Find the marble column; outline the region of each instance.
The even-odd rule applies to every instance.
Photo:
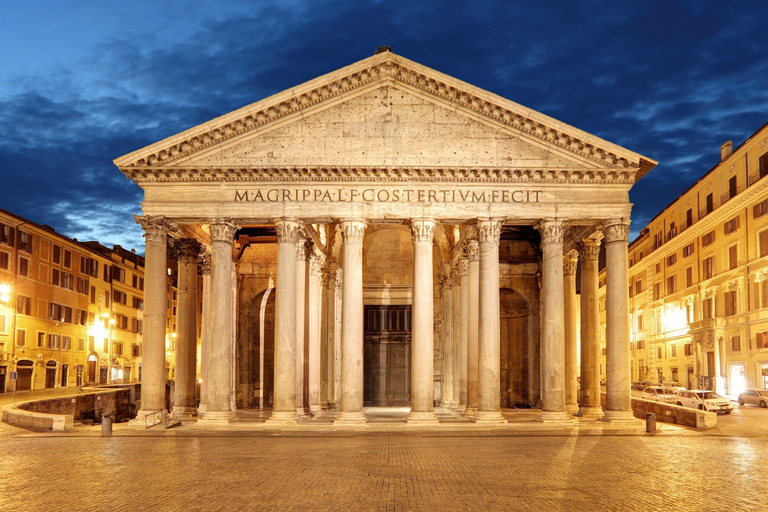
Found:
[[[211,254],[211,331],[212,335],[209,346],[208,357],[207,409],[204,416],[198,420],[198,426],[227,424],[234,419],[234,412],[230,406],[233,393],[232,378],[232,364],[233,348],[232,344],[233,330],[232,317],[233,285],[232,281],[233,269],[233,237],[239,225],[228,219],[217,219],[209,225],[212,249]]]
[[[358,425],[366,423],[366,419],[362,409],[363,405],[363,265],[362,257],[363,240],[367,223],[364,219],[341,220],[340,226],[342,237],[342,252],[343,256],[342,267],[343,274],[342,287],[341,366],[341,387],[340,410],[334,425]]]
[[[459,409],[460,404],[461,382],[461,336],[460,332],[461,326],[461,275],[459,269],[452,269],[450,275],[452,282],[452,337],[453,367],[452,373],[454,377],[453,378],[452,401],[451,408],[455,410]],[[466,380],[463,385],[466,386]],[[466,368],[466,363],[463,367]]]
[[[479,219],[477,225],[479,241],[479,303],[478,368],[478,407],[475,421],[479,425],[497,425],[506,423],[500,411],[500,303],[499,280],[499,248],[501,229],[501,221],[490,219]]]
[[[565,350],[565,389],[566,411],[575,414],[578,410],[578,399],[577,395],[578,383],[577,379],[578,373],[577,365],[578,357],[577,314],[578,302],[576,292],[576,270],[579,258],[575,252],[570,252],[564,256],[563,264],[564,280],[564,309],[565,315],[564,328]]]
[[[211,279],[210,251],[199,254],[198,262],[202,276],[202,302],[201,335],[201,376],[200,401],[197,412],[198,416],[203,416],[207,407],[207,393],[208,367],[208,348],[210,341],[210,326],[211,322],[210,313]]]
[[[147,414],[166,410],[165,393],[165,345],[167,296],[166,291],[166,251],[168,234],[176,230],[176,224],[162,216],[134,216],[137,223],[141,225],[144,231],[145,243],[144,335],[142,365],[142,393],[141,408],[131,424],[144,425]]]
[[[459,381],[460,391],[458,412],[465,414],[467,409],[468,389],[468,352],[470,296],[469,291],[469,264],[467,258],[460,258],[458,262],[458,266],[460,274],[460,305],[461,309],[460,313],[459,332],[459,362],[460,366],[459,377]]]
[[[474,418],[478,405],[478,358],[479,314],[479,242],[473,239],[467,242],[466,249],[468,257],[468,303],[469,311],[467,333],[467,404],[465,415]]]
[[[307,307],[308,265],[308,252],[311,252],[311,241],[309,244],[302,234],[296,248],[296,319],[295,380],[296,413],[301,417],[306,416],[309,412],[306,389],[306,358],[308,335],[306,313]]]
[[[274,386],[273,411],[266,423],[270,425],[293,425],[297,423],[296,402],[295,354],[296,350],[296,255],[297,245],[303,241],[300,237],[301,225],[297,220],[284,218],[275,221],[278,246],[276,280],[274,362]]]
[[[549,422],[562,422],[570,420],[565,405],[565,361],[563,248],[564,222],[555,220],[542,220],[536,226],[541,236],[542,267],[541,306],[542,324],[541,328],[542,406],[540,421]]]
[[[308,295],[308,316],[307,320],[308,334],[308,382],[307,386],[310,412],[316,414],[322,411],[320,399],[321,347],[320,339],[321,319],[321,273],[323,261],[320,256],[314,255],[310,257],[310,265]]]
[[[606,253],[606,407],[604,420],[614,422],[634,422],[631,403],[629,304],[628,289],[628,258],[627,253],[628,245],[629,219],[615,219],[606,223],[604,230]]]
[[[601,403],[600,370],[601,349],[600,340],[599,283],[598,259],[600,250],[600,238],[586,238],[579,243],[578,247],[581,264],[581,382],[580,403],[578,415],[587,418],[602,418],[603,412]]]
[[[437,424],[438,421],[433,408],[434,394],[433,382],[434,378],[434,334],[432,245],[433,245],[435,222],[431,219],[412,219],[411,224],[414,248],[411,360],[411,411],[407,420],[409,424]]]
[[[326,393],[327,399],[325,407],[329,409],[336,407],[336,381],[337,379],[336,370],[336,298],[337,274],[338,264],[334,262],[329,265],[326,273],[326,277],[324,282],[326,295],[324,314],[326,321],[325,334],[327,339],[326,372],[326,384],[327,388]]]
[[[443,308],[442,351],[443,352],[441,371],[442,375],[441,406],[450,410],[453,406],[453,389],[454,385],[453,362],[453,308],[452,277],[449,269],[441,275],[441,285]]]
[[[196,367],[197,345],[197,265],[198,257],[201,248],[199,242],[193,239],[182,239],[177,241],[175,249],[178,254],[178,279],[177,333],[175,357],[175,395],[173,413],[178,415],[191,416],[196,413]]]

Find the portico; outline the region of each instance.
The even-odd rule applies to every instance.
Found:
[[[486,426],[504,425],[501,407],[541,406],[541,422],[571,423],[577,410],[585,417],[599,417],[600,389],[591,370],[600,362],[594,339],[598,312],[595,247],[604,239],[608,269],[608,373],[606,421],[631,421],[626,250],[630,210],[628,191],[656,162],[385,50],[367,59],[251,105],[115,160],[117,167],[144,189],[143,216],[136,218],[146,232],[146,313],[142,416],[162,409],[163,372],[149,369],[162,364],[165,323],[165,245],[169,236],[181,240],[184,269],[188,274],[193,253],[210,259],[210,277],[204,279],[202,361],[204,406],[197,410],[200,425],[230,424],[235,408],[271,407],[270,425],[293,425],[328,408],[337,409],[336,426],[363,426],[366,386],[382,384],[369,373],[393,363],[406,368],[408,378],[391,371],[383,400],[402,392],[410,404],[409,425],[437,425],[436,405]],[[177,375],[194,374],[194,360],[188,351],[177,360]],[[179,309],[179,325],[191,326],[192,308]],[[575,272],[581,263],[581,303],[576,299]],[[581,315],[581,351],[577,340],[576,315]],[[582,389],[577,398],[576,377],[581,373]],[[374,345],[382,350],[369,356],[367,352]]]

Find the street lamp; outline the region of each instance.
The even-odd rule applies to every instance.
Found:
[[[6,303],[6,308],[12,308],[11,340],[12,348],[13,369],[11,374],[12,386],[12,400],[15,405],[15,394],[17,378],[17,362],[15,354],[16,348],[16,307],[11,300],[12,296],[10,285],[4,283],[0,285],[0,301]]]

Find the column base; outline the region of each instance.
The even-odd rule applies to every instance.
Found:
[[[204,417],[198,419],[197,424],[198,427],[226,426],[235,421],[236,419],[234,412],[230,410],[228,411],[212,411],[210,410],[206,412]]]
[[[310,407],[310,414],[313,415],[323,412],[323,408],[318,404],[311,404]]]
[[[445,401],[447,402],[443,402],[441,405],[442,408],[452,410],[456,408],[457,404],[456,404],[451,401]]]
[[[200,403],[197,409],[197,415],[198,417],[202,417],[205,413],[207,409],[207,404],[205,403]]]
[[[503,417],[500,411],[477,411],[475,415],[475,424],[478,426],[501,426],[507,424],[507,420],[503,418]]]
[[[147,416],[154,415],[158,413],[162,413],[157,416],[160,420],[160,422],[156,422],[151,418],[152,424],[157,424],[164,421],[167,414],[166,410],[139,410],[136,417],[128,422],[128,426],[143,427],[147,427],[146,420]]]
[[[298,419],[297,415],[295,411],[273,411],[270,417],[266,420],[265,425],[272,426],[294,426],[298,424]]]
[[[633,411],[605,411],[602,421],[618,425],[627,425],[642,424],[642,421],[634,417]]]
[[[477,409],[473,407],[465,407],[465,409],[463,412],[464,417],[472,419],[476,417]]]
[[[189,418],[197,416],[197,409],[193,406],[174,406],[172,410],[172,414],[176,416],[177,415],[183,418]]]
[[[299,418],[304,419],[309,418],[311,415],[309,408],[301,408],[297,407],[296,409],[296,413]]]
[[[407,425],[424,426],[430,426],[439,425],[439,421],[434,411],[419,412],[415,411],[411,411],[407,418]]]
[[[457,413],[461,414],[459,415],[464,415],[466,411],[466,404],[458,404],[455,409]]]
[[[537,419],[537,421],[549,424],[562,424],[567,425],[572,424],[576,424],[577,420],[571,416],[568,412],[564,411],[542,411],[540,415]]]
[[[365,414],[361,411],[341,411],[338,415],[333,424],[333,426],[358,426],[365,425],[367,421]]]
[[[578,404],[566,404],[566,411],[570,414],[575,414],[578,412],[579,408]]]
[[[586,419],[592,419],[596,420],[598,419],[602,419],[604,415],[602,407],[581,407],[576,414],[576,416]]]

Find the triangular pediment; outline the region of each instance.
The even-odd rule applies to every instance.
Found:
[[[115,160],[119,168],[135,179],[139,170],[228,168],[257,169],[288,167],[326,168],[333,167],[461,168],[510,168],[545,172],[549,169],[563,169],[575,172],[597,170],[619,172],[635,181],[657,163],[649,159],[539,113],[391,53],[384,52],[225,115]]]

